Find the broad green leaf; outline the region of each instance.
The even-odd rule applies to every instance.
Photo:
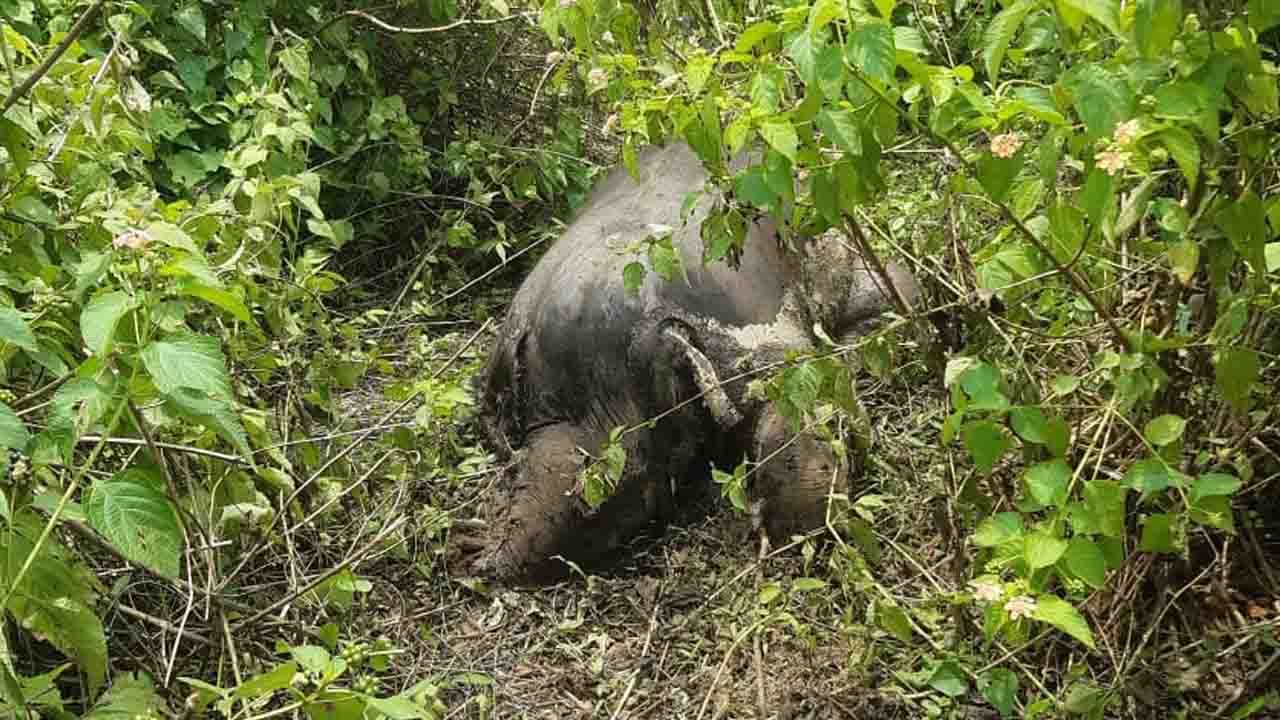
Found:
[[[881,628],[891,634],[904,644],[912,641],[914,632],[906,612],[900,607],[878,600],[875,605],[875,615],[877,623]]]
[[[6,404],[0,401],[0,452],[10,449],[21,449],[25,447],[30,437],[29,432],[19,416]]]
[[[1003,202],[1013,184],[1014,179],[1022,167],[1022,157],[1020,152],[1008,158],[999,157],[987,151],[979,157],[977,165],[977,173],[979,181],[991,199],[996,202]]]
[[[1251,388],[1257,383],[1260,373],[1260,363],[1258,354],[1254,349],[1243,347],[1225,347],[1218,350],[1214,356],[1215,379],[1218,390],[1226,401],[1238,412],[1245,412],[1249,409]]]
[[[115,676],[110,687],[81,720],[133,720],[139,718],[164,717],[168,710],[165,702],[157,692],[151,679],[146,674],[120,673]]]
[[[174,13],[173,17],[177,24],[196,38],[203,44],[206,40],[206,21],[199,2],[189,2]]]
[[[636,261],[631,261],[624,267],[623,273],[624,286],[628,293],[637,294],[642,284],[647,271],[643,263]]]
[[[88,679],[91,694],[105,682],[107,667],[107,652],[105,634],[100,619],[94,610],[99,584],[91,571],[69,552],[54,535],[48,537],[21,582],[13,586],[17,574],[35,549],[35,540],[43,530],[45,520],[33,514],[21,513],[16,517],[7,534],[8,545],[0,555],[0,581],[13,588],[7,609],[23,627],[44,637],[45,641],[75,661]]]
[[[0,343],[10,343],[29,352],[38,352],[40,348],[35,336],[25,318],[14,308],[6,306],[0,306]]]
[[[1186,238],[1186,239],[1170,244],[1167,252],[1172,272],[1179,282],[1186,286],[1190,284],[1199,266],[1200,254],[1200,246],[1194,239]]]
[[[1053,626],[1076,639],[1091,649],[1096,649],[1095,640],[1087,623],[1074,606],[1062,599],[1052,595],[1041,595],[1036,600],[1036,605],[1033,615],[1035,619]]]
[[[1025,536],[1024,557],[1031,568],[1035,570],[1053,565],[1063,556],[1068,547],[1068,541],[1040,532],[1036,532]]]
[[[1188,516],[1194,522],[1228,532],[1234,532],[1234,516],[1230,497],[1222,495],[1213,495],[1197,498],[1190,504]]]
[[[758,594],[758,602],[762,605],[767,605],[775,601],[782,595],[783,589],[778,583],[768,583],[762,587]]]
[[[816,119],[816,123],[826,137],[833,142],[840,148],[851,155],[861,155],[861,130],[852,111],[844,110],[837,110],[828,108],[819,113]]]
[[[1105,583],[1106,561],[1102,550],[1094,541],[1084,537],[1077,536],[1072,539],[1063,557],[1067,569],[1074,575],[1096,589],[1103,587]]]
[[[55,391],[52,401],[52,410],[50,416],[50,427],[68,429],[77,435],[83,433],[106,416],[111,407],[112,397],[111,389],[90,378],[74,378]]]
[[[735,51],[739,53],[747,53],[759,43],[777,32],[778,26],[774,23],[769,21],[755,22],[746,28],[738,37],[735,42]]]
[[[107,253],[89,251],[83,253],[73,269],[75,280],[74,298],[79,302],[88,291],[94,288],[105,276],[111,265],[111,255]]]
[[[811,36],[831,22],[844,16],[845,12],[844,4],[837,0],[815,0],[810,10],[808,21],[809,33],[803,33]]]
[[[810,33],[798,33],[788,48],[788,53],[794,61],[800,77],[806,85],[813,85],[816,81],[817,54],[819,49]]]
[[[1117,36],[1122,36],[1119,24],[1119,4],[1114,0],[1058,0],[1061,4],[1086,16],[1101,24]]]
[[[873,0],[875,6],[881,18],[887,21],[891,19],[896,0]]]
[[[1159,57],[1168,51],[1182,26],[1182,0],[1138,0],[1133,28],[1139,50],[1145,58]]]
[[[1099,167],[1093,167],[1086,179],[1085,185],[1079,196],[1079,203],[1091,223],[1097,226],[1104,224],[1104,218],[1112,208],[1116,184],[1115,179],[1110,173]]]
[[[1086,681],[1081,681],[1072,684],[1067,691],[1063,707],[1069,715],[1084,715],[1091,718],[1102,717],[1110,695],[1106,690]]]
[[[1123,536],[1125,531],[1126,489],[1112,480],[1095,479],[1087,482],[1083,490],[1085,505],[1097,522],[1099,532],[1108,537],[1118,538]]]
[[[56,214],[44,201],[34,194],[27,194],[19,197],[9,203],[9,210],[19,218],[34,223],[48,225],[54,224],[57,219]]]
[[[294,44],[282,51],[280,57],[281,64],[292,77],[304,83],[308,82],[310,78],[310,60],[307,49],[303,44]]]
[[[1242,485],[1242,481],[1234,476],[1222,473],[1208,473],[1196,479],[1191,488],[1191,498],[1196,499],[1208,497],[1233,495]]]
[[[232,395],[224,357],[218,340],[212,337],[187,333],[179,333],[149,344],[141,352],[142,362],[160,391],[167,394],[172,393],[179,388],[190,388],[204,391],[215,397],[229,399]]]
[[[178,290],[181,294],[199,298],[227,312],[243,323],[252,323],[252,318],[249,310],[242,300],[236,295],[226,290],[197,282],[187,282],[180,285]]]
[[[993,84],[997,81],[999,70],[1008,47],[1022,25],[1029,12],[1040,5],[1040,0],[1017,0],[1000,11],[987,27],[982,39],[982,57],[989,79]]]
[[[966,423],[961,432],[963,444],[969,452],[979,470],[985,474],[990,474],[996,463],[1010,446],[1010,440],[1002,428],[994,422],[988,421]]]
[[[767,143],[793,163],[799,159],[797,155],[799,142],[794,126],[788,121],[782,120],[774,120],[762,124],[760,128],[760,134]]]
[[[1174,126],[1166,129],[1157,134],[1156,138],[1165,146],[1191,187],[1195,187],[1199,177],[1200,165],[1200,149],[1195,137],[1188,131],[1183,128]]]
[[[962,373],[959,378],[961,387],[971,399],[970,409],[981,410],[988,410],[1000,412],[1008,408],[1008,399],[999,391],[1000,374],[997,369],[986,363],[980,362]]]
[[[1266,226],[1266,213],[1261,199],[1251,190],[1247,190],[1232,202],[1226,203],[1222,210],[1218,212],[1215,218],[1217,224],[1229,238],[1234,249],[1244,257],[1258,274],[1266,274],[1265,245],[1269,238]]]
[[[1183,542],[1180,524],[1176,516],[1169,514],[1160,513],[1148,516],[1143,523],[1139,548],[1142,552],[1167,553],[1177,553],[1182,548]]]
[[[86,346],[95,356],[102,356],[109,351],[117,326],[122,318],[136,306],[134,298],[125,291],[116,291],[93,297],[81,312],[80,322],[82,336]]]
[[[1001,717],[1009,717],[1015,713],[1019,682],[1017,674],[1005,668],[994,668],[985,675],[986,684],[982,689],[982,696],[999,712]]]
[[[175,509],[162,489],[163,479],[141,470],[130,469],[107,480],[95,483],[85,507],[89,523],[128,559],[172,578],[178,577],[184,536]]]
[[[151,239],[167,246],[185,250],[194,255],[200,255],[201,251],[189,235],[176,225],[166,222],[156,222],[149,224],[145,231]]]
[[[846,57],[851,65],[868,77],[874,79],[887,86],[893,85],[896,65],[893,30],[889,25],[884,23],[870,22],[862,25],[850,33],[846,45]]]
[[[949,697],[955,698],[965,695],[968,691],[968,682],[967,677],[957,663],[953,661],[941,662],[929,678],[929,686]]]
[[[1053,382],[1053,391],[1056,396],[1064,396],[1073,393],[1079,386],[1081,381],[1079,377],[1074,375],[1057,375]]]
[[[1064,460],[1054,460],[1037,464],[1028,469],[1025,477],[1028,489],[1031,495],[1041,506],[1057,506],[1066,502],[1068,486],[1071,478],[1071,469]]]
[[[1098,63],[1084,63],[1071,68],[1060,80],[1060,84],[1071,93],[1073,106],[1092,137],[1110,135],[1118,124],[1132,116],[1134,100],[1133,95],[1124,79]]]
[[[1273,0],[1249,0],[1248,6],[1248,19],[1250,27],[1260,35],[1275,26],[1280,24],[1280,5]]]
[[[252,463],[253,458],[246,433],[237,414],[228,401],[207,395],[202,392],[186,388],[177,388],[166,395],[166,406],[171,412],[212,430],[235,448],[247,462]]]
[[[1009,417],[1012,428],[1017,435],[1025,441],[1040,444],[1045,443],[1045,432],[1048,421],[1044,413],[1039,407],[1031,406],[1016,406],[1010,409]]]
[[[1171,479],[1169,469],[1164,462],[1157,458],[1147,458],[1136,463],[1125,473],[1123,481],[1126,486],[1145,494],[1157,492],[1164,490],[1171,484]]]
[[[1180,439],[1184,433],[1187,421],[1179,416],[1168,414],[1157,417],[1148,422],[1144,429],[1144,436],[1149,442],[1158,447],[1162,447],[1173,443]]]
[[[245,680],[232,691],[235,697],[248,700],[255,700],[259,698],[269,696],[277,691],[290,687],[294,676],[299,670],[297,662],[289,661],[278,665],[271,670]]]
[[[1016,512],[1004,512],[985,519],[978,527],[972,536],[973,543],[980,547],[994,547],[1022,537],[1023,533],[1022,517]]]

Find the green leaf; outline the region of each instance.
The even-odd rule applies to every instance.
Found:
[[[1266,274],[1265,247],[1268,236],[1266,225],[1266,214],[1261,199],[1251,190],[1247,190],[1232,202],[1227,203],[1214,219],[1230,240],[1233,248],[1244,257],[1258,274]]]
[[[1144,436],[1149,442],[1158,447],[1172,444],[1182,437],[1188,421],[1176,415],[1166,414],[1157,417],[1148,422],[1144,429]]]
[[[1257,383],[1260,373],[1260,362],[1258,353],[1254,349],[1243,347],[1225,347],[1218,350],[1214,357],[1215,380],[1218,390],[1225,400],[1238,412],[1243,413],[1248,411],[1250,403],[1250,390]]]
[[[1071,94],[1074,108],[1084,123],[1091,137],[1110,135],[1118,124],[1132,116],[1134,100],[1133,95],[1125,81],[1119,76],[1097,63],[1087,63],[1074,66],[1059,81]]]
[[[1101,24],[1117,36],[1123,37],[1119,24],[1118,3],[1114,0],[1058,0],[1062,5],[1074,10],[1092,19]]]
[[[254,700],[262,697],[266,697],[276,692],[290,687],[293,679],[299,668],[297,662],[289,661],[277,665],[271,670],[245,680],[233,690],[233,695],[239,699]]]
[[[1063,559],[1068,570],[1075,576],[1088,584],[1095,589],[1103,587],[1105,583],[1106,561],[1101,548],[1093,541],[1084,537],[1077,536],[1072,538]]]
[[[54,224],[57,219],[53,210],[38,197],[33,194],[27,194],[19,197],[10,204],[9,208],[14,215],[21,219],[34,223],[48,225]]]
[[[1071,469],[1065,461],[1058,459],[1035,465],[1028,469],[1025,477],[1028,489],[1031,495],[1040,505],[1048,507],[1062,505],[1067,500],[1067,491],[1071,476]]]
[[[631,261],[624,267],[623,273],[624,286],[628,293],[637,294],[644,280],[647,271],[642,262],[636,261]]]
[[[977,171],[979,181],[992,200],[998,203],[1004,200],[1013,184],[1014,179],[1022,167],[1022,156],[1020,152],[1008,158],[999,157],[987,151],[978,158]]]
[[[253,458],[246,433],[238,416],[228,401],[207,395],[200,391],[187,388],[177,388],[166,395],[166,409],[190,421],[211,429],[235,448],[247,462],[252,464]]]
[[[898,606],[877,600],[875,604],[875,618],[880,628],[888,632],[904,644],[912,641],[914,632],[906,612]]]
[[[1108,537],[1118,538],[1123,536],[1125,531],[1126,489],[1112,480],[1094,479],[1085,484],[1083,492],[1085,504],[1095,519],[1098,527],[1096,531]]]
[[[35,540],[43,530],[44,520],[30,513],[22,513],[15,518],[6,537],[8,545],[0,555],[0,583],[12,588],[8,609],[22,626],[39,635],[64,654],[75,660],[88,679],[90,694],[94,693],[106,681],[107,653],[105,634],[100,620],[94,609],[99,585],[92,573],[62,545],[55,535],[48,536],[20,583],[14,584],[17,574],[35,550]]]
[[[1000,67],[1008,47],[1022,25],[1029,12],[1040,5],[1039,0],[1017,0],[1000,11],[987,27],[982,40],[982,57],[989,79],[993,84],[997,81]]]
[[[1095,640],[1087,623],[1074,606],[1062,599],[1052,595],[1042,595],[1036,599],[1036,605],[1033,615],[1035,619],[1053,626],[1076,639],[1091,649],[1096,649]]]
[[[184,545],[183,535],[175,509],[161,488],[164,480],[140,469],[129,469],[107,480],[95,483],[85,508],[89,524],[97,530],[128,559],[171,578],[179,577],[181,553]]]
[[[861,130],[852,111],[844,110],[837,110],[828,108],[820,112],[816,119],[817,125],[826,137],[833,142],[840,148],[851,155],[861,155]]]
[[[7,342],[30,352],[38,352],[40,348],[36,338],[22,314],[12,307],[0,306],[0,342]]]
[[[1193,239],[1187,238],[1181,241],[1170,244],[1167,252],[1172,272],[1179,282],[1185,286],[1190,284],[1199,266],[1200,254],[1200,245]]]
[[[93,297],[82,311],[80,319],[81,332],[85,345],[97,356],[105,355],[110,348],[117,326],[122,318],[136,306],[134,299],[127,292],[117,291]]]
[[[957,663],[953,661],[941,662],[929,678],[929,686],[949,697],[959,697],[965,695],[968,691],[968,682],[967,677]]]
[[[203,44],[206,40],[206,21],[199,2],[191,2],[175,12],[173,17],[177,24],[195,37]]]
[[[1169,153],[1181,170],[1191,188],[1195,187],[1199,176],[1200,164],[1200,148],[1194,136],[1184,128],[1176,127],[1170,127],[1156,134],[1156,139],[1167,148]]]
[[[0,401],[0,451],[11,449],[21,449],[25,447],[30,438],[30,434],[19,416],[6,404]]]
[[[1026,536],[1024,548],[1024,557],[1031,569],[1035,570],[1053,565],[1064,555],[1068,547],[1068,542],[1060,538],[1052,536],[1042,532],[1036,532]]]
[[[1139,549],[1144,552],[1176,554],[1182,546],[1180,524],[1175,515],[1161,513],[1148,516],[1143,523]]]
[[[133,720],[137,718],[164,717],[168,709],[164,701],[157,692],[151,679],[146,674],[120,673],[115,676],[111,686],[88,713],[83,716],[82,720]]]
[[[1164,490],[1171,484],[1170,472],[1164,462],[1157,458],[1147,458],[1136,463],[1126,472],[1123,481],[1124,485],[1145,494],[1157,492]]]
[[[1008,408],[1008,399],[999,391],[1000,375],[999,371],[989,364],[981,362],[960,374],[959,381],[962,388],[972,401],[970,405],[971,409],[1001,412]]]
[[[305,45],[299,44],[293,44],[280,53],[280,62],[290,76],[304,83],[309,81],[310,71],[310,59]]]
[[[1109,696],[1107,691],[1086,681],[1081,681],[1071,685],[1067,692],[1063,706],[1067,713],[1073,715],[1084,715],[1101,718],[1106,707]]]
[[[237,295],[225,290],[198,282],[186,282],[179,286],[180,294],[199,298],[227,312],[240,321],[248,324],[253,322],[249,309]]]
[[[179,333],[149,344],[140,352],[143,363],[161,393],[171,394],[179,388],[190,388],[204,391],[215,397],[229,399],[232,395],[224,357],[218,340],[212,337],[187,333]]]
[[[872,22],[861,25],[849,34],[845,49],[846,57],[852,66],[856,68],[869,78],[880,81],[885,86],[893,86],[896,62],[893,31],[889,24]]]
[[[1074,392],[1079,386],[1081,381],[1078,376],[1070,375],[1057,375],[1053,382],[1053,391],[1056,396],[1065,396]]]
[[[1242,485],[1241,480],[1231,475],[1220,473],[1208,473],[1196,479],[1191,489],[1191,498],[1198,499],[1208,497],[1233,495]]]
[[[758,44],[778,31],[778,24],[769,21],[755,22],[746,28],[738,37],[735,42],[735,51],[739,53],[747,53]]]
[[[986,684],[982,689],[982,696],[1000,713],[1001,717],[1008,717],[1015,713],[1019,682],[1017,674],[1005,668],[995,668],[985,675]]]
[[[1247,7],[1249,26],[1260,35],[1276,25],[1280,25],[1280,6],[1272,0],[1250,0]]]
[[[813,85],[816,81],[817,49],[812,34],[799,32],[788,47],[788,53],[795,63],[800,77],[806,85]]]
[[[1003,512],[995,515],[984,520],[973,533],[972,538],[974,544],[980,547],[994,547],[1021,538],[1023,534],[1023,528],[1021,516],[1015,512]]]
[[[1010,440],[1001,427],[993,422],[989,421],[967,423],[962,430],[962,442],[973,458],[978,469],[985,474],[990,474],[998,460],[1010,446]]]
[[[1085,186],[1079,196],[1079,203],[1091,223],[1097,226],[1103,224],[1103,219],[1111,207],[1115,194],[1116,179],[1102,168],[1094,167],[1086,178]]]
[[[422,706],[408,697],[398,695],[385,698],[381,698],[374,696],[367,697],[366,701],[368,708],[392,720],[416,720],[420,719],[433,720],[438,717],[436,713]]]
[[[1168,52],[1182,25],[1182,13],[1181,0],[1138,0],[1133,28],[1138,48],[1144,58],[1160,57]]]
[[[187,233],[174,224],[166,222],[156,222],[149,224],[145,231],[151,239],[167,246],[185,250],[194,255],[201,255],[202,252]]]
[[[790,122],[783,120],[775,120],[764,123],[760,128],[760,134],[767,143],[793,163],[798,160],[798,147],[799,143],[796,131]]]

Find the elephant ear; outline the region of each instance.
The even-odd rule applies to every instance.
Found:
[[[694,381],[705,404],[718,424],[727,429],[736,426],[744,420],[743,414],[736,406],[726,392],[713,364],[707,356],[693,344],[684,330],[676,326],[669,326],[663,330],[663,334],[674,343],[678,353],[686,363]]]

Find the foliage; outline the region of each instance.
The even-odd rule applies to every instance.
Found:
[[[638,146],[677,138],[690,144],[726,194],[712,209],[703,234],[709,262],[742,247],[746,217],[771,213],[793,244],[834,229],[856,243],[888,188],[890,153],[904,139],[932,144],[963,169],[945,181],[946,213],[980,200],[991,226],[963,244],[973,266],[953,266],[931,295],[965,305],[995,297],[1004,311],[998,323],[982,311],[968,312],[967,344],[945,364],[952,409],[941,429],[941,444],[962,446],[976,471],[958,492],[977,520],[968,541],[978,550],[969,599],[982,611],[985,639],[1025,644],[1038,624],[1059,630],[1089,649],[1097,649],[1096,632],[1080,607],[1139,552],[1185,556],[1238,530],[1235,508],[1256,480],[1246,440],[1274,420],[1272,388],[1280,224],[1280,148],[1272,140],[1280,116],[1275,13],[1261,2],[1193,6],[1176,0],[1144,0],[1134,3],[1016,0],[995,4],[960,36],[953,33],[961,3],[834,2],[714,3],[699,30],[667,36],[691,10],[683,4],[659,5],[652,26],[636,25],[631,5],[594,0],[544,5],[541,21],[550,39],[566,41],[585,88],[610,105],[624,139],[623,160],[633,171]],[[770,397],[792,418],[807,414],[847,383],[831,381],[835,368],[800,358],[770,383]],[[1022,356],[1000,325],[1086,349],[1084,362]],[[1111,691],[1084,682],[1065,688],[1056,701],[1069,713],[1100,716],[1116,697]],[[983,696],[1006,717],[1021,701],[1017,681],[998,668],[982,678]],[[956,254],[940,232],[911,248],[918,270],[933,270],[922,258]],[[927,684],[946,695],[966,693],[955,669],[943,662]],[[716,473],[716,481],[743,507],[741,474]],[[1006,474],[1018,477],[1011,498],[979,478]],[[729,158],[758,148],[746,168],[731,171]]]

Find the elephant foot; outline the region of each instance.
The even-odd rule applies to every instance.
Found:
[[[754,523],[765,530],[771,542],[776,545],[784,544],[794,535],[806,533],[821,528],[826,524],[828,504],[832,490],[841,493],[848,490],[844,469],[828,443],[809,430],[794,431],[787,420],[770,407],[757,424],[755,434],[755,456],[760,464],[753,479],[750,493],[755,511]]]

